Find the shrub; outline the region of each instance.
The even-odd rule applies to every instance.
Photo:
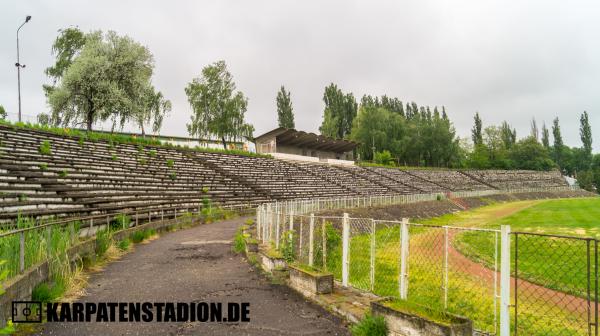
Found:
[[[254,224],[254,219],[250,218],[248,219],[246,219],[245,223],[246,225],[250,225]]]
[[[19,194],[18,196],[18,200],[19,202],[23,202],[28,200],[28,198],[26,194]]]
[[[139,158],[138,161],[140,165],[145,165],[147,162],[147,160],[143,158]]]
[[[121,251],[125,251],[129,249],[130,247],[130,243],[131,243],[129,239],[127,238],[124,239],[119,241],[117,245],[117,246]]]
[[[32,291],[32,300],[37,301],[45,302],[49,302],[54,300],[60,297],[64,292],[66,288],[62,283],[58,282],[52,283],[52,284],[44,282],[36,286]]]
[[[41,144],[39,148],[39,153],[43,155],[50,155],[52,154],[51,149],[51,145],[49,141],[48,140],[44,140]]]
[[[373,317],[371,314],[367,314],[360,322],[351,327],[351,332],[353,336],[383,336],[387,335],[388,329],[385,321],[382,316]]]
[[[239,227],[234,238],[234,242],[232,248],[235,253],[241,253],[246,250],[245,249],[246,245],[245,240],[242,229],[240,228]]]
[[[116,219],[111,222],[111,229],[113,230],[117,230],[129,228],[131,221],[130,217],[124,214],[120,214],[116,216]]]
[[[58,174],[59,177],[64,178],[68,176],[68,172],[65,168],[64,170],[60,171]]]
[[[40,170],[44,171],[47,170],[48,166],[47,163],[43,163],[39,164],[39,166]]]
[[[441,195],[437,195],[436,197],[437,201],[441,201],[442,200],[442,196]]]
[[[141,144],[139,144],[138,147],[138,152],[141,152],[139,153],[143,152],[144,148],[145,147]]]
[[[111,230],[105,229],[107,230],[101,230],[96,233],[96,248],[95,246],[97,256],[101,256],[105,254],[109,247],[112,242],[112,235],[110,231]]]
[[[79,142],[80,147],[83,147],[84,145],[84,141],[85,137],[81,136],[83,137],[79,137],[78,144]]]
[[[174,161],[172,159],[168,159],[166,162],[166,165],[170,168],[174,167]]]
[[[177,176],[176,173],[177,172],[174,172],[170,173],[169,177],[171,180],[175,180]]]
[[[384,165],[394,165],[394,163],[393,158],[391,154],[388,150],[384,150],[381,152],[376,152],[374,155],[374,159],[375,163],[376,163]]]
[[[203,191],[201,192],[205,194],[208,193],[210,189],[208,188],[210,187],[204,187],[201,189]]]
[[[117,161],[118,159],[118,158],[114,153],[111,157],[111,158],[113,161]]]
[[[145,239],[143,230],[139,230],[134,232],[130,235],[130,240],[134,243],[139,243],[141,242]]]
[[[148,154],[150,157],[156,157],[157,153],[156,150],[152,149],[154,150],[150,150]]]
[[[280,248],[281,253],[283,257],[287,262],[291,262],[293,261],[295,257],[294,244],[294,240],[295,232],[292,230],[287,230],[289,231],[284,231],[282,234]]]

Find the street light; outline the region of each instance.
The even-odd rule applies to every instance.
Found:
[[[14,65],[17,67],[18,75],[18,121],[21,122],[21,95],[20,90],[21,92],[20,81],[20,70],[21,68],[25,68],[25,64],[20,64],[19,49],[19,32],[20,30],[23,26],[24,25],[31,20],[31,16],[29,15],[27,16],[26,17],[25,22],[21,24],[17,30],[17,63]]]

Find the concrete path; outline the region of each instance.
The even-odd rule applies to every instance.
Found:
[[[242,257],[231,252],[230,242],[243,218],[200,226],[166,234],[147,244],[136,245],[135,251],[108,265],[104,271],[91,276],[86,295],[78,301],[83,302],[250,302],[250,322],[230,323],[170,323],[166,322],[138,323],[46,323],[41,332],[42,335],[348,335],[347,329],[342,325],[342,321],[321,308],[308,302],[284,286],[272,284],[249,265]]]

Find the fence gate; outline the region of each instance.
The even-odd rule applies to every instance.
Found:
[[[598,243],[596,239],[518,232],[514,232],[513,276],[514,314],[512,330],[515,335],[559,335],[598,335]]]

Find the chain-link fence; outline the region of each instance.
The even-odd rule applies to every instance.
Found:
[[[514,252],[513,260],[514,308],[513,329],[515,335],[598,335],[598,243],[596,239],[516,232],[513,236]]]

